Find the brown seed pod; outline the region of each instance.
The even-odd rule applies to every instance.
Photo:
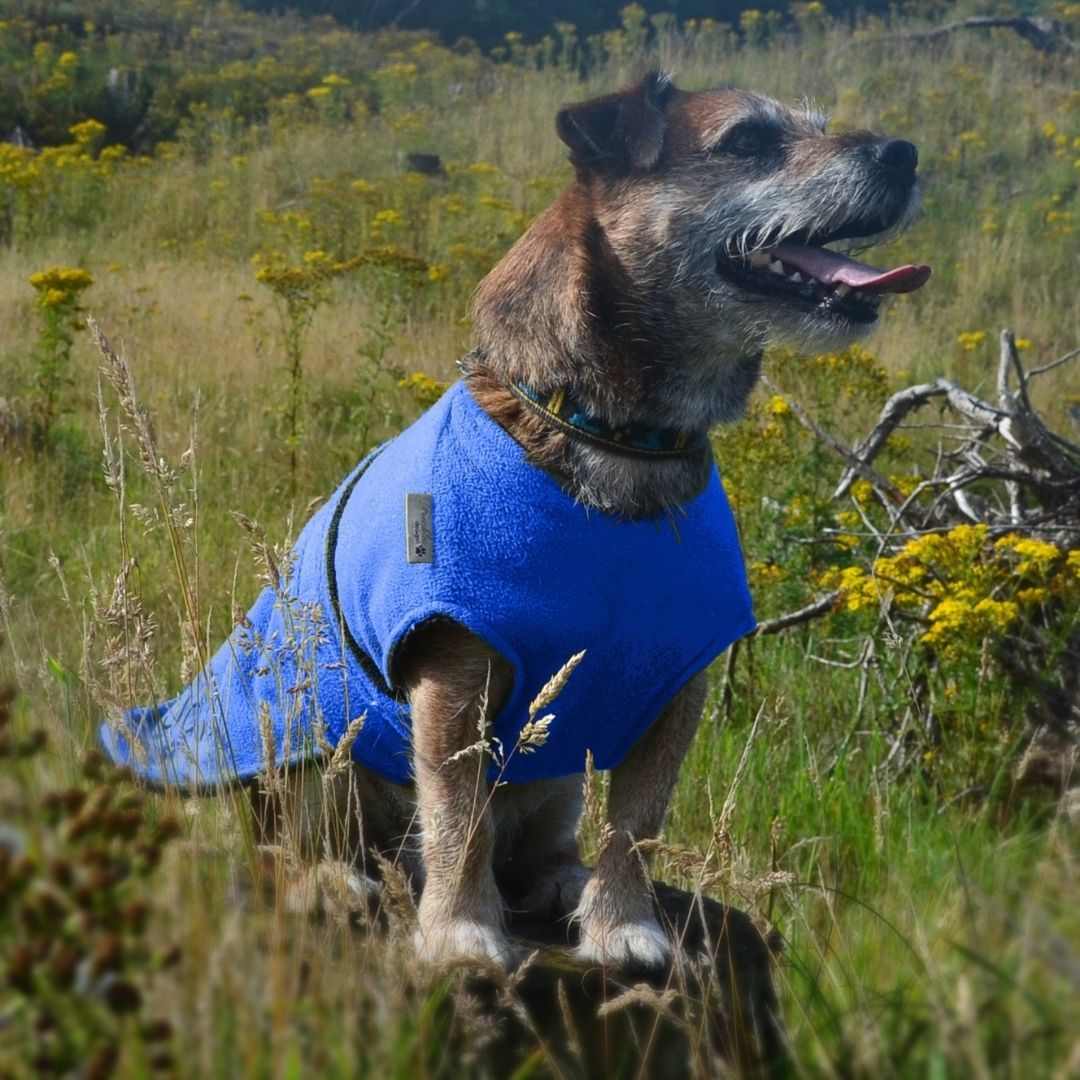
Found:
[[[94,977],[100,977],[110,972],[120,971],[123,967],[124,959],[124,952],[122,940],[116,934],[107,934],[99,940],[92,954],[91,961],[91,971]]]
[[[142,1039],[149,1043],[166,1041],[172,1037],[173,1031],[171,1023],[166,1019],[157,1019],[146,1022],[141,1029]]]
[[[145,929],[149,912],[148,905],[141,900],[133,899],[124,905],[120,911],[120,920],[125,929],[134,934],[141,934]]]
[[[98,749],[91,747],[84,751],[81,757],[82,774],[86,780],[96,780],[100,778],[105,762],[104,756]]]
[[[114,1074],[119,1057],[119,1046],[114,1042],[110,1041],[99,1045],[92,1051],[87,1060],[83,1074],[87,1080],[105,1080]]]
[[[38,728],[31,731],[23,738],[15,742],[15,756],[20,759],[28,759],[39,753],[46,745],[48,741],[46,733],[43,729]]]
[[[51,861],[49,869],[49,875],[52,881],[59,887],[66,890],[72,886],[74,879],[74,869],[71,862],[67,858],[59,857]]]
[[[101,996],[108,1008],[118,1015],[125,1015],[135,1012],[142,1006],[142,995],[137,986],[130,980],[123,977],[109,974],[103,979],[100,989]]]
[[[70,944],[59,949],[53,957],[49,968],[49,972],[52,982],[57,988],[66,989],[72,985],[79,964],[84,954],[81,949]]]
[[[33,951],[28,945],[21,943],[15,945],[9,954],[8,967],[8,982],[15,989],[27,996],[32,996],[35,989],[34,971],[35,963],[35,957]]]
[[[154,1072],[163,1073],[171,1071],[174,1067],[174,1063],[172,1053],[166,1050],[157,1051],[149,1057],[149,1065]]]

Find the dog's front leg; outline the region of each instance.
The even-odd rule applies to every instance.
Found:
[[[414,768],[422,837],[425,878],[419,909],[418,952],[428,961],[477,956],[508,965],[513,957],[503,929],[503,910],[492,867],[493,834],[489,784],[488,719],[494,716],[512,685],[512,668],[495,651],[459,625],[440,622],[427,625],[411,635],[400,668],[409,695],[413,728]]]
[[[626,968],[661,968],[670,960],[671,946],[656,917],[646,859],[633,847],[636,842],[658,835],[679,769],[700,721],[707,685],[706,674],[700,673],[678,693],[618,767],[612,771],[607,814],[609,833],[602,841],[594,873],[586,887],[575,916],[580,926],[579,955],[589,962]]]

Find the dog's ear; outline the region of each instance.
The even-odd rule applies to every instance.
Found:
[[[677,91],[667,74],[653,72],[640,83],[624,91],[566,107],[556,115],[557,133],[571,150],[571,159],[578,171],[620,172],[652,169],[658,163],[663,147],[667,124],[664,108]]]

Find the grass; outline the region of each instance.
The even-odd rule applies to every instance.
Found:
[[[0,454],[0,680],[20,685],[9,722],[19,741],[42,728],[49,752],[4,757],[0,804],[34,851],[51,857],[70,840],[35,812],[47,792],[100,784],[81,764],[109,693],[176,690],[194,657],[192,624],[216,644],[258,589],[247,536],[230,515],[240,509],[282,546],[367,447],[419,412],[420,401],[398,381],[415,370],[446,381],[469,340],[465,306],[476,280],[569,175],[550,120],[558,104],[619,85],[657,59],[687,88],[727,80],[790,100],[809,95],[834,113],[835,126],[880,128],[919,142],[926,193],[923,217],[884,259],[929,261],[936,273],[928,289],[893,304],[871,347],[894,385],[944,372],[973,386],[992,381],[995,330],[1009,324],[1043,364],[1077,345],[1080,323],[1072,282],[1080,105],[1069,58],[1041,56],[1016,37],[967,35],[922,49],[868,40],[880,28],[832,28],[816,39],[778,39],[761,48],[670,34],[650,59],[613,51],[581,81],[558,69],[476,63],[476,78],[451,94],[447,58],[430,48],[380,114],[358,118],[347,130],[327,119],[279,117],[261,128],[230,124],[213,112],[194,118],[177,148],[112,172],[85,213],[91,176],[73,169],[43,215],[0,251],[0,396],[28,414],[40,315],[27,277],[48,265],[83,265],[96,279],[81,301],[115,342],[124,342],[164,460],[177,468],[197,420],[196,451],[168,495],[186,507],[170,544],[161,521],[131,511],[158,499],[125,434],[125,515],[102,478],[97,392],[99,357],[78,330],[47,454],[14,436]],[[858,716],[859,669],[824,665],[856,655],[863,639],[851,624],[828,622],[757,643],[736,663],[730,707],[717,670],[714,698],[673,802],[666,839],[697,852],[696,863],[659,853],[656,875],[690,887],[704,870],[720,899],[774,921],[787,942],[778,970],[797,1076],[1077,1075],[1080,1059],[1075,1020],[1080,981],[1076,824],[1067,801],[1005,789],[998,799],[963,796],[968,782],[928,767],[895,774],[889,737],[914,692],[900,684],[873,687]],[[183,1075],[439,1076],[480,1069],[484,1017],[455,979],[425,977],[407,963],[408,912],[375,944],[336,921],[300,918],[256,894],[237,904],[237,870],[257,863],[245,808],[232,798],[190,804],[167,794],[146,799],[147,820],[175,815],[184,831],[138,888],[152,906],[149,935],[184,947],[178,968],[133,967],[146,996],[143,1014],[171,1020],[172,1069]],[[357,271],[332,281],[303,348],[305,427],[294,474],[280,419],[288,381],[279,315],[250,262],[255,253],[298,265],[311,249],[342,259],[387,242],[441,270],[418,286],[393,269]],[[793,440],[785,458],[720,463],[744,484],[738,513],[750,561],[791,560],[791,542],[763,506],[781,466],[795,494],[829,487],[829,462]],[[109,612],[117,572],[134,558],[125,593],[155,619],[154,668],[108,686],[101,661],[121,648],[135,613]],[[119,1039],[121,1076],[150,1075],[154,1053],[136,1020],[101,1012],[85,1015],[86,1047]],[[29,1015],[0,990],[0,1072],[28,1073]],[[1065,367],[1046,380],[1038,403],[1063,431],[1074,386]],[[1003,757],[1014,735],[984,687],[971,708]],[[436,149],[449,167],[443,178],[400,177],[398,151]],[[824,418],[853,434],[865,429],[878,402],[860,389],[849,415]],[[794,606],[806,582],[760,589],[761,610]],[[730,455],[761,449],[753,422],[721,440]],[[800,382],[798,360],[773,358],[773,376]],[[108,431],[115,444],[122,413],[107,389]],[[187,597],[176,581],[177,552],[191,576]],[[958,336],[982,330],[989,338],[968,350]],[[402,219],[379,229],[375,215],[390,208]],[[746,767],[730,801],[733,771],[745,751]]]
[[[1068,820],[1020,811],[1005,824],[988,814],[941,813],[933,801],[874,781],[873,764],[887,749],[870,734],[827,775],[818,718],[786,713],[782,704],[753,749],[732,824],[730,886],[720,895],[735,906],[767,908],[785,933],[786,951],[780,969],[796,1045],[809,1074],[863,1075],[877,1069],[894,1076],[921,1075],[938,1067],[989,1072],[1061,1060],[1055,1045],[1068,1042],[1056,1002],[1075,999],[1075,974],[1054,963],[1058,948],[1076,936],[1062,907],[1069,881],[1075,877],[1075,840]],[[673,813],[672,830],[699,837],[709,832],[708,813],[688,794],[708,784],[718,761],[733,761],[741,751],[739,730],[709,728],[698,742]],[[764,892],[754,884],[771,865],[790,874],[790,880]]]

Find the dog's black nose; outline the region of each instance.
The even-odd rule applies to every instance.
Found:
[[[903,139],[890,139],[877,144],[874,151],[876,159],[901,177],[909,180],[914,178],[918,160],[918,152],[915,145]]]

